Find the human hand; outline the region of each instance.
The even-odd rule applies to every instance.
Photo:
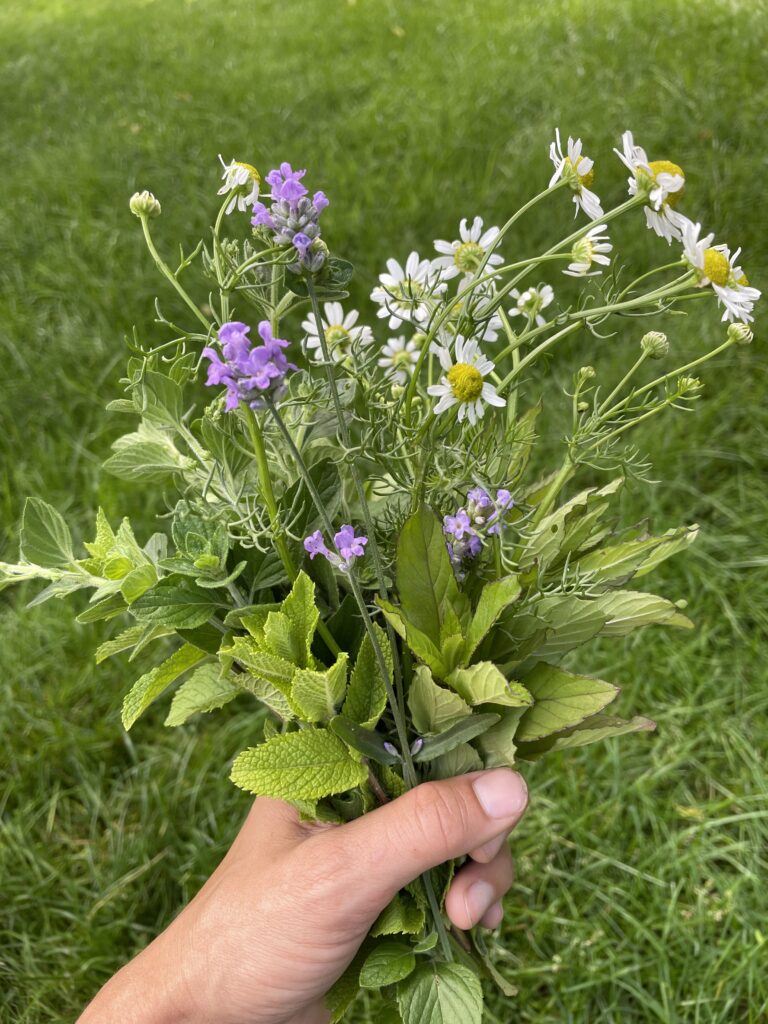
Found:
[[[302,821],[289,803],[257,798],[241,830],[221,864],[178,918],[146,949],[110,980],[80,1017],[79,1023],[164,1024],[324,1024],[329,1017],[322,998],[350,963],[375,919],[400,888],[431,867],[468,853],[471,859],[456,873],[446,898],[446,914],[457,928],[496,927],[502,919],[501,899],[513,881],[513,866],[505,837],[521,818],[527,803],[527,790],[521,776],[502,768],[420,785],[394,801],[340,827]]]

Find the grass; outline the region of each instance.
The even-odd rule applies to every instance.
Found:
[[[689,181],[686,210],[743,245],[751,279],[760,287],[768,262],[768,212],[761,202],[767,160],[761,138],[767,89],[760,68],[768,37],[766,9],[740,2],[525,0],[389,2],[197,0],[156,2],[36,0],[1,8],[0,145],[4,182],[0,211],[0,558],[12,558],[22,497],[37,492],[58,505],[82,532],[97,501],[151,526],[144,500],[99,475],[99,462],[119,428],[102,410],[118,394],[126,331],[151,332],[152,298],[159,287],[126,204],[131,191],[148,186],[163,200],[158,243],[195,242],[209,222],[219,151],[267,166],[282,158],[307,167],[333,200],[326,228],[332,245],[358,266],[354,300],[365,307],[370,278],[386,257],[449,235],[458,217],[480,213],[497,223],[549,177],[546,147],[554,124],[585,137],[600,163],[598,192],[618,198],[625,177],[609,149],[628,126],[652,151],[684,163]],[[696,520],[705,528],[696,550],[656,574],[655,590],[687,601],[699,630],[682,636],[656,631],[589,650],[580,665],[624,682],[621,710],[655,716],[659,732],[555,757],[530,770],[532,809],[513,841],[519,879],[508,901],[503,942],[520,995],[514,1004],[491,998],[489,1022],[758,1022],[768,1013],[765,963],[767,787],[766,652],[768,414],[764,397],[768,364],[760,345],[734,351],[705,372],[706,392],[695,413],[648,426],[642,443],[654,455],[656,485],[624,496],[627,517],[649,516],[660,527]],[[26,610],[31,593],[4,595],[0,607],[0,743],[5,754],[0,781],[0,1018],[22,1024],[70,1020],[102,981],[164,925],[214,866],[245,813],[246,801],[226,780],[223,762],[247,742],[250,725],[233,714],[168,735],[157,712],[124,737],[117,711],[134,666],[93,666],[89,653],[103,632],[72,624],[69,610],[57,604]],[[638,338],[630,331],[602,344],[581,339],[553,367],[547,390],[554,408],[569,369],[588,361],[613,380]],[[719,337],[718,321],[698,308],[670,334],[674,347],[694,352]],[[664,244],[633,228],[621,228],[635,262],[658,256]],[[524,222],[526,248],[551,237],[553,207]]]

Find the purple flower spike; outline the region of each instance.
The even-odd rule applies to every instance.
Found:
[[[231,411],[242,401],[246,402],[253,408],[261,408],[264,404],[265,392],[273,399],[281,392],[287,372],[296,368],[294,364],[289,363],[283,351],[288,345],[287,341],[273,337],[269,321],[265,320],[258,325],[258,332],[264,344],[255,346],[249,337],[250,327],[242,322],[230,322],[223,324],[218,333],[224,357],[223,362],[215,349],[209,346],[201,354],[210,361],[207,376],[207,385],[211,386],[223,384],[227,387],[226,410]]]
[[[272,198],[276,200],[284,200],[288,202],[295,202],[305,196],[308,190],[300,183],[300,179],[306,174],[306,170],[293,171],[290,163],[282,162],[279,169],[271,170],[266,177],[266,182],[272,186]]]
[[[279,246],[293,246],[296,252],[296,260],[287,266],[293,273],[318,272],[324,264],[326,256],[325,247],[313,247],[312,242],[320,237],[319,217],[323,209],[330,204],[324,192],[318,190],[310,199],[307,188],[300,182],[306,173],[304,169],[294,171],[290,163],[282,162],[278,168],[270,171],[265,180],[271,187],[270,197],[272,201],[270,207],[259,201],[254,202],[251,223],[254,228],[271,231],[273,243]]]
[[[474,487],[467,493],[467,506],[459,508],[454,515],[445,515],[443,521],[443,531],[447,539],[446,544],[450,560],[459,580],[463,580],[466,575],[467,564],[479,556],[488,537],[500,535],[504,524],[503,514],[515,504],[510,490],[497,489],[495,501],[482,487]]]
[[[353,526],[347,524],[342,526],[340,531],[334,536],[334,543],[339,553],[346,562],[350,562],[355,557],[362,557],[364,554],[364,547],[368,542],[368,538],[364,536],[356,537]]]
[[[364,536],[355,536],[354,527],[346,523],[334,536],[335,553],[327,548],[321,531],[316,531],[304,539],[304,547],[312,559],[318,554],[322,555],[335,567],[344,572],[348,572],[354,563],[355,558],[364,556],[364,547],[368,542],[368,538]]]

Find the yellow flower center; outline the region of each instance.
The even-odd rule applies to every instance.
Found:
[[[595,250],[593,244],[588,238],[584,237],[576,242],[572,251],[572,260],[577,263],[581,264],[592,265]]]
[[[666,173],[672,175],[678,175],[684,178],[685,176],[681,167],[673,162],[667,160],[649,161],[649,165],[655,181],[657,177],[660,173]],[[675,207],[685,191],[684,185],[677,191],[669,194],[665,199],[665,203],[671,207]]]
[[[740,277],[735,279],[736,284],[742,287],[749,287],[749,281],[747,275],[743,272]]]
[[[342,325],[331,325],[325,330],[326,339],[329,349],[333,349],[338,346],[346,345],[350,340],[350,334]]]
[[[457,267],[464,273],[471,273],[477,269],[481,262],[484,256],[484,249],[477,242],[469,241],[459,245],[455,251],[454,256],[454,261]]]
[[[727,285],[730,274],[730,265],[728,259],[722,251],[712,248],[705,249],[703,264],[703,274],[707,278],[714,284],[721,286]]]
[[[447,372],[447,378],[454,396],[461,402],[469,402],[477,400],[482,393],[483,383],[482,375],[476,367],[465,363],[457,363]]]
[[[391,290],[396,301],[409,306],[413,303],[421,302],[426,296],[427,292],[422,284],[410,278],[407,278],[402,281],[397,283]]]
[[[235,166],[245,169],[257,185],[260,184],[261,178],[257,169],[252,165],[245,162],[235,161]]]
[[[591,186],[594,180],[594,166],[586,174],[580,174],[577,169],[572,160],[568,157],[566,160],[566,175],[569,181],[575,184],[577,183],[582,186],[588,188]]]

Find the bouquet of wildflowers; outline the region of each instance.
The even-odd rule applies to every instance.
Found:
[[[567,655],[596,637],[620,637],[651,624],[690,628],[680,604],[644,591],[642,577],[695,539],[695,525],[678,525],[659,535],[617,522],[612,505],[626,478],[647,476],[648,462],[628,438],[634,427],[669,409],[687,409],[700,395],[699,366],[734,345],[750,343],[753,306],[758,298],[731,250],[679,211],[686,181],[679,165],[649,158],[627,131],[617,154],[629,171],[629,195],[607,212],[593,190],[593,163],[578,140],[553,141],[551,182],[499,228],[462,219],[455,241],[435,241],[436,258],[389,259],[371,295],[379,323],[376,331],[342,306],[353,267],[329,248],[320,231],[330,201],[287,162],[264,177],[247,163],[224,164],[221,204],[210,236],[172,268],[157,249],[150,229],[161,205],[149,191],[130,199],[155,265],[184,304],[183,323],[174,323],[156,306],[163,339],[152,347],[131,339],[124,396],[108,407],[135,420],[105,463],[105,471],[148,489],[166,528],[138,540],[127,518],[117,526],[99,509],[93,538],[78,552],[61,514],[39,498],[26,501],[18,564],[0,564],[0,587],[36,578],[48,584],[32,603],[90,588],[92,596],[77,621],[119,620],[119,628],[96,650],[96,659],[155,650],[156,665],[137,679],[123,700],[125,729],[176,684],[164,723],[175,727],[236,700],[254,723],[253,746],[235,756],[230,779],[247,792],[288,800],[306,817],[338,822],[359,816],[422,781],[526,761],[609,737],[654,728],[648,717],[618,718],[607,710],[619,691],[613,683],[575,672]],[[376,921],[364,950],[328,998],[334,1020],[341,1020],[360,983],[386,989],[406,1024],[481,1021],[481,976],[505,986],[482,935],[449,929],[441,903],[454,866],[448,865],[404,889]],[[632,355],[622,379],[605,381],[590,365],[578,370],[566,395],[571,421],[558,464],[543,467],[536,448],[545,412],[533,375],[535,364],[576,332],[602,338],[612,329],[625,337]],[[640,321],[694,300],[711,301],[729,324],[718,347],[676,367],[664,333],[640,330]],[[626,214],[660,235],[661,262],[622,285],[611,267],[610,223]],[[544,201],[563,212],[569,196],[580,220],[544,252],[521,258],[518,223],[529,208]],[[578,300],[558,301],[560,273],[582,282]],[[503,252],[513,227],[517,238],[512,261]]]

